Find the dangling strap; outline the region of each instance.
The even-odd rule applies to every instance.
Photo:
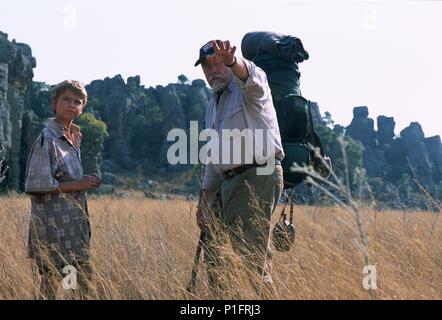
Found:
[[[290,224],[293,224],[294,208],[294,203],[293,199],[291,199],[290,204],[290,221],[289,219]]]
[[[290,198],[290,221],[289,219],[290,224],[293,224],[294,210],[294,206],[293,193]],[[293,190],[292,193],[294,192]]]
[[[286,220],[286,216],[285,212],[287,204],[288,198],[288,196],[287,191],[283,191],[284,201],[284,206],[279,220],[281,221],[279,222],[284,222]]]
[[[294,204],[293,195],[289,194],[294,192],[293,190],[289,189],[288,191],[284,191],[283,193],[284,199],[284,205],[280,218],[280,222],[284,222],[287,220],[287,216],[285,212],[287,204],[288,203],[290,203],[290,213],[289,220],[290,224],[293,224],[294,212]]]

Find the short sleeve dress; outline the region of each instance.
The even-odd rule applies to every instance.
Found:
[[[47,121],[46,126],[33,145],[28,158],[25,182],[25,192],[31,195],[31,211],[28,242],[29,256],[35,260],[37,265],[40,269],[54,268],[61,270],[68,265],[75,265],[88,262],[90,257],[90,245],[91,231],[85,191],[52,194],[48,193],[57,189],[60,182],[69,182],[83,179],[83,173],[80,148],[81,134],[78,126],[72,124],[71,128],[74,135],[74,143],[70,142],[64,134],[63,127],[52,118]]]

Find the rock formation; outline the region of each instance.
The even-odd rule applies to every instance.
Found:
[[[30,108],[29,103],[30,99],[29,95],[33,77],[33,69],[36,65],[36,61],[32,54],[31,48],[27,44],[18,43],[14,40],[10,42],[7,34],[0,32],[0,143],[4,159],[9,167],[6,183],[9,188],[18,190],[20,186],[20,182],[21,170],[20,165],[24,162],[22,158],[22,126],[23,112]]]
[[[384,148],[388,147],[392,143],[395,136],[394,130],[395,128],[395,122],[393,117],[379,116],[378,115],[377,121],[377,125],[378,129],[377,133],[378,143],[380,148]]]
[[[384,168],[383,163],[384,161],[382,153],[378,148],[378,143],[376,131],[374,129],[374,120],[368,117],[369,113],[367,106],[354,107],[353,113],[354,117],[350,125],[346,129],[346,134],[356,140],[358,140],[364,145],[363,158],[363,166],[366,170],[369,176],[382,176]]]
[[[354,107],[354,117],[351,123],[346,129],[346,133],[363,144],[365,149],[363,155],[363,165],[367,172],[368,176],[384,178],[388,181],[394,183],[398,181],[406,174],[413,178],[417,178],[418,182],[430,190],[441,181],[442,164],[442,144],[439,136],[425,138],[424,133],[420,124],[416,122],[412,122],[409,126],[401,131],[399,137],[395,137],[395,123],[393,117],[379,116],[377,120],[378,129],[376,133],[373,127],[373,120],[368,117],[368,107]]]
[[[86,86],[89,96],[89,101],[85,111],[106,123],[109,136],[104,143],[101,169],[109,190],[114,190],[118,175],[123,172],[129,176],[125,182],[135,180],[140,173],[153,172],[153,177],[169,172],[189,170],[191,166],[170,166],[166,160],[166,154],[169,146],[173,143],[166,140],[167,134],[171,129],[179,128],[188,131],[190,121],[198,121],[199,129],[203,129],[205,109],[210,99],[210,91],[203,80],[183,81],[169,85],[146,88],[142,85],[139,76],[129,77],[126,82],[119,74],[111,78],[93,81]],[[440,136],[425,137],[421,125],[414,121],[396,137],[394,117],[381,116],[377,117],[377,132],[374,128],[374,121],[369,116],[368,106],[354,107],[352,123],[346,128],[336,123],[332,132],[337,145],[337,136],[345,134],[360,142],[363,146],[362,166],[366,169],[366,173],[373,185],[379,185],[378,196],[384,196],[388,190],[397,193],[398,207],[403,204],[404,198],[413,197],[411,190],[414,184],[413,177],[429,190],[442,193],[442,174],[442,145]],[[22,191],[27,156],[31,145],[43,127],[44,120],[53,115],[50,106],[51,87],[46,84],[32,81],[34,68],[36,64],[29,46],[11,41],[5,33],[0,32],[0,160],[4,160],[9,167],[6,178],[1,186]],[[312,102],[312,110],[315,126],[320,129],[329,124],[322,119],[318,103]],[[394,188],[398,184],[402,184],[402,189]],[[84,152],[82,156],[87,157],[88,153]],[[360,151],[358,157],[360,165]]]

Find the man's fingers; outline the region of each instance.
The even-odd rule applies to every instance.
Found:
[[[221,41],[220,47],[221,51],[225,51],[226,49],[226,42],[225,41]]]
[[[230,42],[228,39],[226,42],[225,40],[225,50],[230,51],[231,47]]]
[[[212,47],[214,48],[214,52],[216,53],[221,49],[217,42],[218,41],[212,41]]]

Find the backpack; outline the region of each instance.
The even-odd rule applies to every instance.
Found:
[[[315,132],[312,114],[311,102],[302,96],[299,87],[300,74],[298,64],[309,58],[308,52],[304,49],[301,41],[296,37],[269,32],[249,32],[242,38],[241,48],[244,58],[252,61],[266,73],[268,82],[270,87],[275,108],[285,157],[282,162],[284,174],[284,189],[292,188],[305,180],[307,174],[294,172],[290,169],[294,163],[300,166],[311,165],[317,169],[322,163],[321,159],[316,157],[314,151],[309,145],[319,148],[320,155],[324,158],[324,150],[319,135]]]

